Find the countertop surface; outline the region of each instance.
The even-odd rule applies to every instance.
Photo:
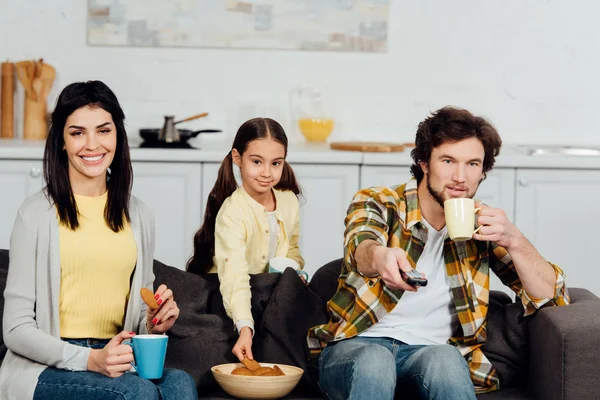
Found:
[[[292,163],[369,165],[376,166],[408,166],[412,164],[412,159],[410,155],[410,148],[402,152],[390,153],[377,153],[331,150],[327,144],[290,143],[288,151],[288,161]],[[583,156],[565,155],[528,155],[527,151],[521,146],[505,144],[496,160],[495,168],[556,168],[567,169],[600,169],[600,156],[596,155]],[[177,162],[203,162],[220,163],[230,149],[231,144],[222,142],[205,142],[201,144],[201,148],[189,149],[160,149],[138,148],[139,144],[134,139],[130,139],[132,161]],[[32,141],[0,139],[0,160],[39,160],[43,158],[44,141]]]

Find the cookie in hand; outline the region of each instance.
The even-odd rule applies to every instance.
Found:
[[[150,308],[154,310],[159,308],[159,305],[156,300],[152,291],[146,288],[141,288],[140,290],[140,294],[143,300],[148,306]]]

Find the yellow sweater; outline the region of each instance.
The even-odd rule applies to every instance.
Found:
[[[215,255],[213,259],[213,267],[210,272],[217,272],[220,280],[220,288],[226,312],[235,323],[241,320],[253,321],[251,310],[251,294],[248,274],[266,273],[267,269],[270,229],[267,210],[241,187],[225,200],[216,217],[215,236]],[[274,190],[276,201],[276,209],[275,213],[280,229],[275,257],[287,257],[296,261],[302,269],[305,264],[299,249],[300,225],[300,212],[298,199],[293,192]]]
[[[61,280],[59,304],[60,330],[62,338],[111,338],[122,329],[126,307],[130,291],[130,279],[135,267],[137,256],[137,248],[130,225],[126,224],[125,229],[115,233],[108,227],[104,219],[104,210],[107,200],[107,193],[97,197],[75,196],[79,212],[79,228],[74,231],[59,223],[60,256],[61,264]]]

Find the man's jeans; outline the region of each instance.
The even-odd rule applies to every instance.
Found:
[[[321,390],[333,400],[342,399],[360,400],[365,399],[393,399],[396,392],[400,395],[409,393],[420,399],[475,400],[476,397],[467,362],[457,349],[450,345],[408,345],[395,339],[385,338],[356,337],[329,344],[319,358],[319,383]]]
[[[117,378],[111,378],[95,372],[87,371],[80,371],[76,372],[47,367],[39,377],[34,396],[34,400],[42,399],[47,400],[84,399],[88,400],[105,399],[113,400],[148,399],[168,399],[197,400],[198,396],[194,380],[191,376],[182,370],[172,369],[164,369],[162,379],[152,380],[141,378],[135,373],[125,373]],[[109,340],[83,339],[65,340],[70,343],[95,349],[102,349]]]

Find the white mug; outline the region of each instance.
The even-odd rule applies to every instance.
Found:
[[[475,201],[470,198],[455,198],[444,201],[444,207],[445,219],[449,237],[456,242],[469,240],[481,227],[481,225],[475,229],[475,214],[482,208],[475,208]]]
[[[285,257],[273,257],[269,262],[269,272],[277,272],[282,273],[287,267],[294,269],[298,275],[303,275],[308,280],[308,274],[304,271],[300,270],[298,264],[295,260]]]

